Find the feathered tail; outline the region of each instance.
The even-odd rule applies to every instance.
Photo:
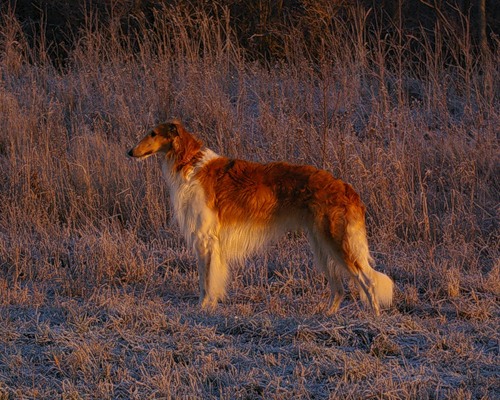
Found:
[[[360,289],[360,297],[363,302],[371,305],[378,314],[378,309],[377,304],[382,308],[387,308],[392,304],[394,283],[389,276],[372,268],[374,261],[370,254],[367,240],[364,211],[364,207],[360,204],[354,204],[347,210],[347,223],[343,246],[346,257],[356,281]],[[368,297],[366,291],[374,298],[372,303]]]

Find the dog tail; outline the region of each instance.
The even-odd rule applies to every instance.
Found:
[[[346,218],[347,225],[343,244],[344,252],[350,261],[350,264],[355,266],[356,271],[352,271],[359,276],[355,280],[359,285],[361,299],[364,303],[374,306],[367,297],[366,293],[362,286],[366,288],[371,288],[375,302],[382,308],[386,308],[392,305],[393,297],[393,288],[394,284],[391,278],[385,274],[372,268],[374,261],[370,254],[369,249],[366,232],[365,217],[365,210],[364,206],[356,195],[357,199],[353,199],[353,203],[348,207]]]
[[[371,268],[371,274],[370,278],[374,288],[374,294],[376,299],[378,303],[381,308],[387,308],[391,306],[393,299],[393,289],[394,283],[390,277],[383,273],[375,270]],[[368,300],[364,291],[360,289],[360,298],[365,304],[369,304]]]

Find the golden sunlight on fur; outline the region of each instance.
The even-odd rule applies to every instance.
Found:
[[[359,286],[362,300],[370,305],[377,316],[381,307],[391,306],[393,294],[393,281],[386,275],[373,269],[366,236],[365,219],[365,208],[358,195],[350,185],[332,176],[329,172],[310,166],[302,166],[279,162],[265,164],[223,157],[204,147],[201,142],[185,130],[177,119],[156,126],[129,152],[129,156],[142,159],[159,152],[163,156],[162,170],[169,187],[171,201],[175,215],[185,239],[196,253],[198,260],[200,299],[203,308],[214,308],[219,300],[226,296],[226,288],[229,275],[228,263],[236,259],[241,259],[258,250],[270,240],[277,239],[289,230],[303,230],[308,236],[318,265],[327,277],[331,291],[330,302],[327,313],[331,314],[337,311],[344,296],[342,277],[347,275]]]

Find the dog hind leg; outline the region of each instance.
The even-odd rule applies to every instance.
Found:
[[[346,260],[347,267],[354,281],[355,281],[362,292],[361,296],[362,300],[366,302],[370,305],[373,310],[375,315],[378,316],[380,315],[380,308],[377,296],[376,297],[374,282],[370,275],[373,270],[372,268],[368,266],[369,270],[363,268],[358,262],[354,263],[350,260]]]
[[[333,259],[329,258],[328,262],[329,278],[330,276],[329,282],[332,293],[330,300],[329,307],[325,314],[332,315],[337,312],[343,299],[344,299],[345,294],[341,275],[338,269],[337,263]]]
[[[323,272],[327,278],[331,293],[326,315],[333,315],[338,309],[343,299],[345,294],[341,275],[336,264],[336,261],[323,250],[319,240],[310,236],[310,240],[315,258],[316,263]]]

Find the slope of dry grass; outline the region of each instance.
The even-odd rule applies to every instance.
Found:
[[[431,45],[426,49],[427,67],[416,71],[403,56],[393,69],[386,59],[400,44],[365,47],[366,41],[378,39],[341,25],[328,38],[324,61],[314,64],[304,54],[299,36],[285,38],[288,61],[268,68],[247,61],[223,23],[201,15],[189,16],[178,10],[166,10],[156,21],[163,35],[146,30],[133,43],[123,39],[113,27],[94,27],[90,21],[64,71],[56,71],[44,58],[44,46],[28,48],[13,18],[2,20],[0,64],[0,338],[0,399],[35,398],[291,398],[499,398],[499,337],[500,268],[498,246],[499,157],[498,129],[500,125],[498,49],[478,67],[466,45],[455,49],[465,62],[451,69]],[[196,264],[171,219],[168,198],[156,159],[134,164],[124,154],[146,128],[171,114],[182,118],[212,149],[228,155],[262,161],[281,159],[323,167],[353,184],[367,204],[370,242],[378,267],[393,277],[397,285],[395,306],[376,319],[361,309],[357,301],[345,301],[338,315],[328,318],[321,312],[329,294],[323,277],[315,271],[305,238],[293,233],[264,253],[233,269],[230,298],[211,315],[198,310]]]

